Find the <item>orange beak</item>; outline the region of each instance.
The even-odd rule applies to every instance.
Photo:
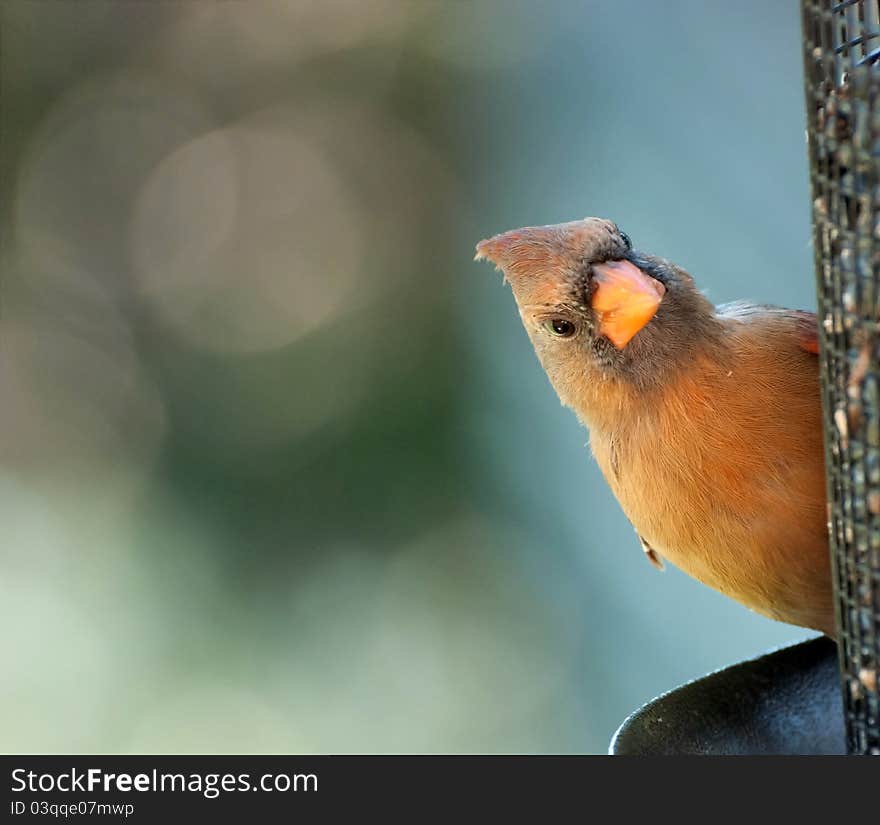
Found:
[[[628,261],[621,260],[592,265],[593,278],[596,285],[591,304],[598,316],[600,333],[609,339],[617,349],[623,349],[629,342],[655,315],[666,290],[660,282],[648,276]]]

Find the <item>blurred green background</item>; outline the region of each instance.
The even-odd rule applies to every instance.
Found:
[[[667,256],[691,270],[714,301],[743,298],[814,307],[797,2],[428,2],[424,0],[3,2],[0,6],[2,109],[2,427],[0,431],[0,749],[22,752],[603,752],[622,717],[656,694],[717,667],[809,634],[759,617],[672,570],[660,575],[647,562],[585,447],[587,434],[558,402],[534,356],[501,276],[471,259],[476,240],[516,226],[598,215],[615,219],[641,249]]]

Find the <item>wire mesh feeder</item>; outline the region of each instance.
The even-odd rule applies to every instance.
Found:
[[[880,523],[880,365],[878,361],[880,306],[880,11],[877,0],[802,0],[808,138],[813,207],[814,246],[821,327],[822,379],[832,561],[836,583],[839,650],[848,751],[857,754],[880,754]]]

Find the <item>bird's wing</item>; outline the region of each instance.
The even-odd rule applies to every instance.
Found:
[[[799,334],[799,344],[801,348],[810,353],[817,355],[819,354],[818,322],[816,314],[808,311],[791,311],[796,318],[796,322]]]
[[[745,302],[735,302],[718,307],[718,314],[724,317],[733,318],[745,322],[762,320],[770,316],[775,316],[781,321],[789,320],[794,326],[797,335],[798,345],[802,350],[815,355],[819,355],[819,335],[818,320],[815,313],[803,310],[794,310],[776,306],[753,304]]]

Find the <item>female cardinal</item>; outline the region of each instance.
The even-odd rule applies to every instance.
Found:
[[[592,451],[614,493],[636,531],[649,558],[660,567],[664,558],[699,580],[771,618],[834,634],[818,368],[817,318],[811,313],[739,302],[715,308],[698,290],[689,274],[664,259],[633,251],[628,237],[610,220],[588,218],[568,223],[513,230],[478,243],[476,258],[492,260],[511,284],[522,320],[546,373],[563,403],[572,408],[589,431]]]

